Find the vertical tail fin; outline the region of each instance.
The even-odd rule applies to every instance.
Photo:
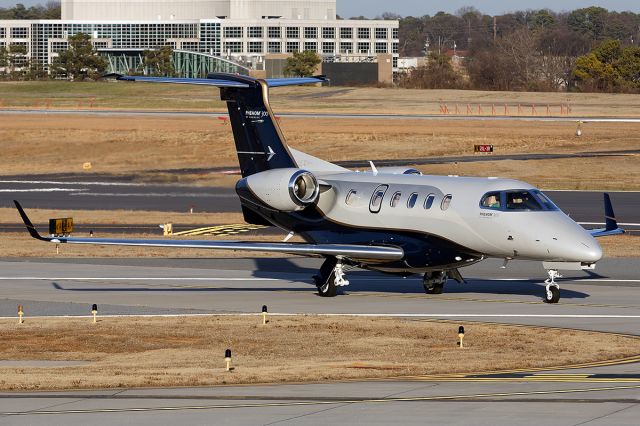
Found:
[[[228,109],[234,137],[242,175],[244,177],[267,170],[282,168],[298,168],[295,160],[289,151],[284,138],[269,104],[268,93],[268,86],[265,81],[236,76],[238,80],[248,84],[250,88],[243,88],[227,87],[221,88],[221,99],[227,102]],[[218,78],[215,74],[209,78]]]

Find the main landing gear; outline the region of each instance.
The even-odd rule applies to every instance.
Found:
[[[424,289],[427,294],[442,294],[444,290],[444,286],[448,279],[448,273],[443,271],[426,272],[423,278],[423,285]]]
[[[546,285],[545,302],[554,304],[559,302],[560,298],[560,287],[555,281],[556,278],[562,278],[562,275],[556,270],[547,270],[549,277],[545,282]]]
[[[337,293],[337,287],[340,287],[349,285],[349,281],[345,279],[344,266],[341,260],[336,258],[327,258],[321,267],[319,275],[314,276],[314,281],[318,289],[318,294],[323,297],[335,297]]]

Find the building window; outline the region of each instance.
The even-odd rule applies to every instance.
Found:
[[[51,45],[51,52],[55,53],[59,53],[68,49],[68,43],[66,42],[52,42]]]
[[[376,28],[375,31],[375,35],[376,39],[387,39],[388,37],[388,32],[387,28]]]
[[[399,43],[394,42],[393,44],[392,42],[392,52],[396,54],[399,53]]]
[[[392,38],[394,39],[398,39],[399,37],[399,29],[397,28],[393,28],[392,31]]]
[[[268,44],[268,53],[281,53],[281,42],[277,42],[269,41]]]
[[[299,38],[300,36],[300,28],[296,27],[287,27],[286,32],[287,39],[288,38]]]
[[[307,51],[317,52],[317,43],[315,42],[305,42],[304,46],[304,50]]]
[[[329,27],[326,27],[322,28],[322,38],[327,39],[334,39],[335,37],[335,28]]]
[[[376,42],[375,45],[375,53],[381,54],[385,54],[388,53],[388,49],[387,44],[386,42]]]
[[[224,49],[225,53],[242,53],[243,51],[242,46],[243,42],[225,42],[224,45]]]
[[[281,28],[279,27],[268,27],[268,38],[280,38],[282,37]]]
[[[94,41],[93,44],[94,48],[99,49],[104,49],[108,48],[108,42],[104,41]],[[172,46],[172,48],[175,48],[175,46]]]
[[[345,54],[349,54],[353,53],[353,44],[350,42],[341,42],[340,45],[340,53]]]
[[[288,53],[292,53],[299,52],[300,48],[300,43],[298,42],[290,42],[290,41],[286,43],[286,52]]]
[[[322,53],[325,54],[334,54],[335,52],[335,43],[333,42],[323,42],[322,45]]]
[[[370,28],[358,28],[357,32],[359,40],[360,39],[370,39],[371,35]]]
[[[263,42],[250,41],[249,43],[248,41],[248,52],[251,53],[263,53]]]
[[[304,32],[304,34],[305,38],[312,39],[313,39],[317,38],[318,34],[318,29],[315,27],[305,27]]]
[[[251,38],[262,38],[263,36],[263,28],[261,27],[249,27],[248,30],[248,37]]]
[[[343,39],[352,39],[353,37],[353,29],[351,28],[340,28],[340,37]]]
[[[0,28],[0,38],[6,38],[6,29],[4,28]]]
[[[243,28],[241,27],[225,27],[224,30],[224,37],[227,38],[242,38],[243,36]]]
[[[370,54],[370,43],[366,42],[359,42],[358,45],[358,53],[363,54]]]
[[[27,27],[15,27],[10,29],[10,32],[11,38],[20,39],[24,39],[28,38],[28,34],[29,30]]]
[[[398,57],[393,57],[393,68],[398,68]]]
[[[199,49],[199,43],[197,42],[183,42],[181,43],[182,47],[180,47],[184,50],[188,51],[192,51],[197,52]]]

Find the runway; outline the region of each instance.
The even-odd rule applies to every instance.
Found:
[[[537,121],[544,122],[623,123],[640,123],[640,118],[636,117],[614,116],[560,116],[556,117],[544,116],[524,116],[506,115],[502,116],[434,114],[378,114],[356,113],[320,113],[286,112],[276,114],[280,117],[310,119],[320,118],[339,119],[386,119],[439,120],[470,121]],[[83,109],[4,109],[0,110],[0,115],[77,115],[100,116],[138,116],[161,117],[228,117],[227,112],[195,111],[162,111],[140,110],[105,110]]]
[[[75,176],[56,180],[45,180],[34,177],[6,178],[0,179],[0,207],[14,208],[13,200],[18,199],[26,209],[35,208],[67,210],[110,210],[186,212],[193,208],[195,212],[240,212],[239,199],[232,188],[218,187],[201,187],[165,184],[143,184],[117,180],[107,180],[80,178]],[[604,218],[604,209],[602,192],[594,191],[545,191],[563,211],[588,228],[603,226]],[[622,227],[630,231],[640,230],[640,192],[610,192],[616,215]],[[129,233],[142,231],[147,232],[158,229],[156,224],[139,223],[134,225],[110,227],[104,231]],[[15,232],[22,229],[21,223],[0,223],[0,232]],[[76,223],[84,230],[103,230],[101,226]],[[205,227],[216,224],[200,224]]]
[[[318,260],[293,258],[247,259],[103,259],[68,260],[61,257],[52,259],[0,260],[0,316],[15,316],[15,305],[24,304],[27,317],[51,315],[88,315],[91,303],[99,303],[101,315],[193,315],[213,313],[256,313],[264,303],[272,313],[354,314],[408,316],[417,322],[442,318],[464,326],[472,332],[474,322],[495,322],[593,330],[640,335],[640,259],[605,259],[594,272],[570,272],[561,282],[563,298],[558,306],[541,303],[544,273],[539,263],[513,262],[503,271],[498,261],[487,261],[463,270],[469,284],[449,283],[443,296],[426,296],[418,279],[401,279],[363,271],[349,272],[352,284],[333,300],[317,297],[310,278],[319,264]],[[492,375],[422,376],[360,382],[196,388],[17,393],[0,393],[0,424],[158,424],[324,424],[339,423],[362,424],[461,424],[512,425],[515,417],[523,425],[636,424],[640,409],[640,366],[635,358],[615,362],[595,364],[563,370],[506,372]]]

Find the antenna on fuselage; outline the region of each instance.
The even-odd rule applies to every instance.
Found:
[[[374,161],[369,161],[373,175],[376,176],[378,175],[378,171],[376,167],[373,162]]]

